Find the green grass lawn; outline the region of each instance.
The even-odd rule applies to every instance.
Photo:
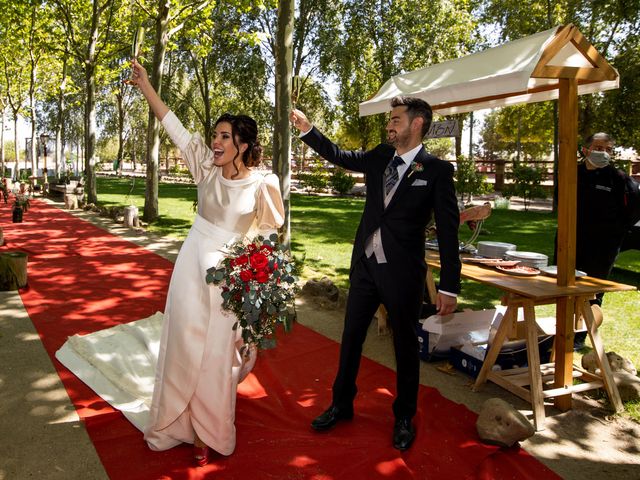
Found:
[[[353,241],[364,204],[363,198],[310,196],[293,194],[291,198],[292,251],[297,258],[304,258],[303,278],[327,276],[340,288],[348,288],[348,272]],[[518,250],[545,253],[552,260],[556,222],[555,213],[526,212],[513,210],[494,210],[484,224],[480,239],[515,243]],[[640,367],[640,292],[621,292],[605,294],[603,308],[605,320],[601,328],[607,351],[614,351],[632,361],[636,367]],[[192,205],[196,197],[196,188],[192,185],[159,184],[159,220],[148,227],[157,234],[185,237],[194,217]],[[110,205],[133,203],[142,210],[144,202],[144,179],[136,179],[132,194],[128,196],[132,183],[130,179],[98,178],[98,197],[101,204]],[[459,304],[460,308],[482,309],[490,308],[499,302],[500,292],[472,281],[463,281]],[[612,280],[640,287],[640,250],[622,252],[617,261],[612,276]],[[640,421],[640,404],[627,404],[627,408],[634,418]],[[554,315],[554,306],[537,307],[537,313],[546,316]],[[461,226],[460,240],[468,239],[471,233],[466,226]]]
[[[194,184],[179,184],[159,183],[159,218],[149,226],[149,230],[155,233],[181,238],[186,237],[195,215],[192,206],[197,197],[197,191]],[[141,178],[135,179],[131,178],[97,177],[97,187],[99,204],[106,206],[129,205],[134,205],[138,207],[142,216],[144,204],[145,180]]]

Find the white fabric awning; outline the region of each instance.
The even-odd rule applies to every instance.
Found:
[[[364,116],[390,111],[390,99],[398,95],[414,96],[426,100],[436,113],[444,115],[497,107],[557,99],[559,78],[578,78],[578,95],[619,88],[619,77],[617,72],[607,63],[572,25],[555,27],[545,31],[464,57],[395,76],[389,79],[372,98],[360,104],[360,115]]]

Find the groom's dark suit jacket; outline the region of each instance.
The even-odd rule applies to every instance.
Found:
[[[411,166],[401,180],[388,206],[384,208],[383,174],[394,154],[395,147],[382,143],[370,151],[342,151],[315,127],[302,137],[303,141],[328,161],[352,171],[361,172],[366,175],[366,201],[364,211],[356,234],[351,263],[352,267],[364,255],[367,239],[380,227],[384,253],[390,268],[402,278],[409,280],[425,277],[426,265],[424,260],[425,248],[425,228],[433,213],[435,217],[441,263],[440,289],[454,294],[460,291],[460,265],[458,238],[459,214],[453,181],[453,165],[428,154],[423,147],[413,161],[424,166],[422,172],[412,171]]]

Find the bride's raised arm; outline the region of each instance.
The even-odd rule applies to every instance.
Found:
[[[127,82],[133,85],[137,86],[146,99],[158,120],[162,121],[169,111],[169,109],[159,96],[151,84],[146,70],[136,59],[132,59],[132,78]]]

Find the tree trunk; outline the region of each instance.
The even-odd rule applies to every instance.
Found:
[[[14,142],[15,164],[15,180],[19,180],[19,154],[18,131],[18,115],[17,111],[13,111],[14,135]],[[26,151],[25,154],[26,156]]]
[[[37,61],[34,55],[33,42],[35,23],[36,8],[34,6],[31,10],[31,26],[29,46],[30,70],[29,97],[29,106],[31,125],[31,166],[32,176],[37,177],[38,157],[37,147],[38,143],[36,139],[37,135],[36,131],[38,122],[36,111],[36,102],[35,95],[36,83]],[[34,185],[37,180],[34,180]]]
[[[213,123],[211,107],[211,101],[208,70],[206,60],[207,59],[202,59],[203,81],[204,79],[203,86],[204,90],[203,95],[204,117],[205,121],[204,130],[206,143],[210,145],[213,134]]]
[[[60,168],[66,166],[66,163],[64,157],[64,149],[65,127],[64,116],[66,105],[64,94],[65,93],[67,77],[67,56],[65,51],[62,68],[62,76],[58,96],[58,108],[56,134],[55,161],[55,165],[56,171],[55,178],[60,179]]]
[[[160,139],[159,134],[159,123],[151,109],[149,110],[147,133],[147,140],[146,163],[147,167],[146,176],[145,199],[143,217],[146,222],[153,222],[158,216],[158,163]],[[162,77],[166,47],[168,39],[168,24],[170,3],[163,0],[159,0],[159,15],[155,25],[155,36],[151,83],[156,92],[161,96]]]
[[[5,123],[6,119],[5,114],[5,105],[1,103],[2,110],[0,113],[0,121],[1,119],[0,128],[0,158],[1,172],[0,177],[4,178],[5,174],[5,156],[4,137]]]
[[[95,165],[96,130],[96,106],[95,102],[96,84],[96,56],[97,44],[99,36],[99,28],[100,12],[98,6],[98,2],[93,2],[93,8],[91,22],[91,28],[85,61],[85,75],[86,91],[85,114],[85,153],[84,157],[85,189],[87,196],[87,203],[97,203],[97,192],[94,165]]]
[[[123,104],[124,96],[122,90],[116,95],[118,115],[118,148],[116,160],[117,168],[115,169],[117,175],[118,168],[122,169],[122,163],[124,155],[124,129],[125,113]]]
[[[291,134],[289,122],[289,113],[291,109],[291,91],[293,47],[294,0],[279,0],[275,58],[276,65],[275,72],[275,102],[273,144],[273,170],[279,177],[285,212],[282,240],[285,248],[289,250],[291,237],[290,226],[290,182]]]
[[[31,122],[31,143],[30,147],[31,159],[31,175],[37,178],[37,154],[38,156],[37,147],[38,143],[36,129],[36,121],[35,106],[30,110],[32,111]]]
[[[97,192],[94,165],[95,161],[96,131],[95,79],[95,70],[93,64],[88,63],[85,68],[86,95],[85,110],[85,156],[84,160],[85,180],[85,191],[87,194],[87,203],[97,203]]]

